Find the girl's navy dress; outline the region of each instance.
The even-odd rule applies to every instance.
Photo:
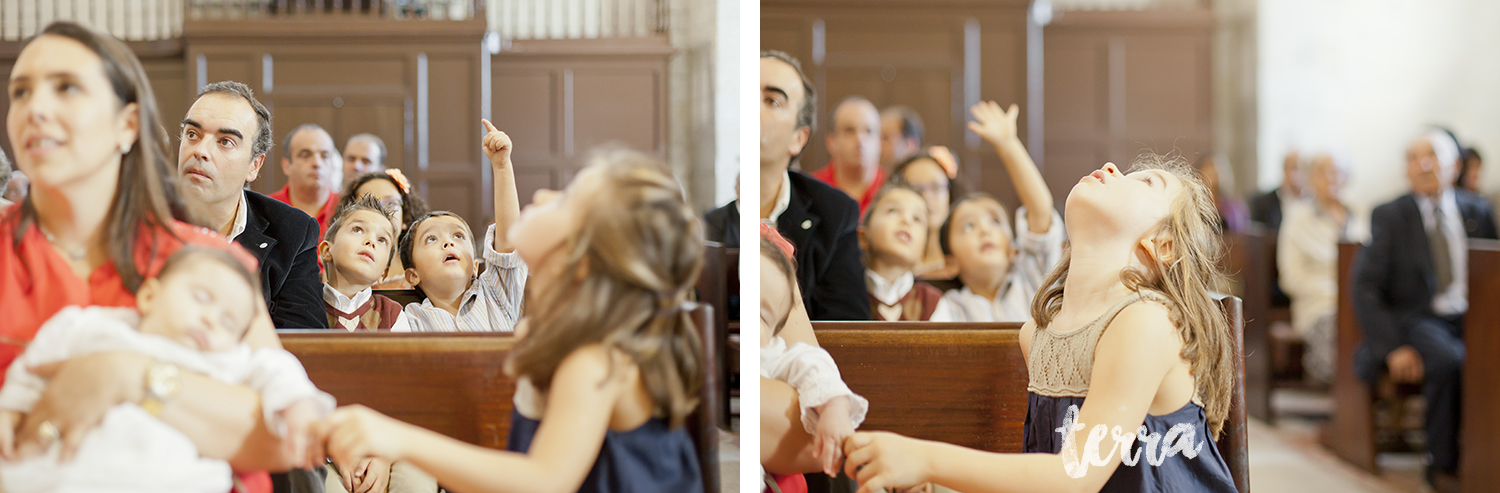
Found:
[[[636,429],[622,432],[608,431],[592,467],[578,493],[623,493],[670,492],[703,493],[701,472],[695,446],[685,427],[670,430],[668,420],[656,416]],[[518,402],[510,426],[507,450],[523,453],[528,451],[541,422],[521,414],[522,402]],[[518,401],[522,393],[518,387]]]
[[[1130,304],[1145,299],[1169,303],[1161,294],[1143,290],[1140,295],[1131,296],[1112,307],[1099,318],[1077,330],[1058,332],[1039,326],[1033,335],[1028,356],[1028,412],[1024,427],[1024,453],[1060,453],[1063,444],[1062,435],[1056,430],[1062,427],[1071,406],[1082,408],[1087,393],[1097,343],[1104,330],[1118,313]],[[1166,439],[1174,425],[1187,424],[1192,430],[1192,444],[1201,446],[1192,459],[1180,452],[1164,458],[1164,450],[1169,444],[1160,442],[1148,449],[1139,439],[1130,446],[1130,455],[1140,457],[1132,467],[1121,462],[1100,492],[1236,492],[1229,470],[1208,430],[1205,411],[1196,397],[1177,411],[1162,416],[1146,415],[1143,425],[1148,433]],[[1085,423],[1085,428],[1075,434],[1079,459],[1083,458],[1085,441],[1095,424]],[[1104,457],[1116,443],[1107,435],[1099,444],[1099,456]],[[1185,434],[1180,430],[1173,435],[1173,442]],[[1154,452],[1155,457],[1147,459],[1148,452]]]

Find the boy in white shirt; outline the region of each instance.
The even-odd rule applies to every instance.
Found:
[[[1022,204],[1016,211],[1015,230],[1013,234],[1004,206],[993,197],[981,194],[969,196],[954,205],[948,219],[939,230],[939,241],[944,253],[959,266],[958,277],[965,287],[945,294],[930,320],[944,322],[1023,322],[1030,319],[1030,304],[1047,275],[1063,256],[1065,232],[1061,218],[1054,208],[1051,193],[1015,131],[1019,110],[1014,104],[1004,111],[995,102],[982,102],[971,109],[975,119],[968,127],[994,146],[1005,166]]]

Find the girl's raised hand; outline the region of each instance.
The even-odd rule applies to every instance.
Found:
[[[998,145],[1018,138],[1017,131],[1017,122],[1020,108],[1015,104],[1011,104],[1007,110],[1002,110],[999,104],[993,101],[982,101],[971,108],[971,112],[976,120],[968,123],[968,128],[993,145]]]
[[[510,166],[511,162],[510,156],[513,147],[512,142],[508,135],[497,129],[488,119],[482,119],[481,121],[487,132],[482,141],[482,148],[485,155],[494,167],[501,168]]]
[[[359,464],[361,460],[370,457],[378,457],[392,462],[402,459],[408,425],[361,405],[351,405],[338,408],[326,423],[325,446],[328,454],[337,464]]]
[[[845,472],[861,486],[857,493],[873,493],[927,483],[926,456],[920,450],[922,441],[887,432],[859,432],[845,440],[844,449],[847,455]]]

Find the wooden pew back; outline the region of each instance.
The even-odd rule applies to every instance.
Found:
[[[852,390],[870,400],[871,407],[862,429],[881,430],[993,452],[1014,453],[1022,452],[1024,422],[1026,418],[1028,373],[1019,345],[1020,323],[852,322],[813,322],[819,344],[838,362],[843,378]],[[1216,442],[1240,493],[1249,492],[1247,420],[1242,345],[1243,322],[1241,300],[1231,296],[1220,298],[1234,336],[1235,387],[1224,432]]]
[[[300,359],[312,381],[321,389],[334,396],[340,405],[361,404],[398,419],[469,443],[492,448],[503,448],[508,438],[516,383],[502,369],[516,341],[514,337],[490,333],[399,333],[368,331],[295,330],[278,332],[284,347]],[[717,373],[708,370],[698,396],[700,405],[685,423],[696,445],[706,492],[719,492],[718,435],[714,417],[718,412],[717,396],[720,384]],[[699,304],[690,313],[704,338],[713,333],[711,307]],[[705,344],[705,368],[716,366],[718,355],[712,344]]]
[[[1463,371],[1462,423],[1460,429],[1464,439],[1460,441],[1460,476],[1464,492],[1471,493],[1488,491],[1500,482],[1500,422],[1493,418],[1494,409],[1500,409],[1500,329],[1500,270],[1500,241],[1470,241],[1469,258],[1469,310],[1465,317],[1464,337],[1467,354]]]
[[[301,360],[311,379],[319,388],[333,395],[340,405],[361,404],[401,420],[469,443],[492,448],[503,448],[508,436],[515,382],[504,374],[503,365],[515,343],[514,337],[476,333],[413,333],[321,331],[313,330],[280,334],[283,345]]]
[[[1334,379],[1329,391],[1335,403],[1329,420],[1320,433],[1320,442],[1337,456],[1366,471],[1378,472],[1373,431],[1370,388],[1355,375],[1353,362],[1355,353],[1362,339],[1362,332],[1358,325],[1352,303],[1352,269],[1354,260],[1362,248],[1359,243],[1341,242],[1338,246],[1337,275],[1339,301],[1336,316],[1336,353]]]
[[[1020,324],[971,324],[907,322],[814,322],[817,339],[838,363],[844,379],[853,391],[867,398],[872,404],[862,429],[887,430],[914,437],[951,443],[970,448],[999,452],[1021,452],[1022,428],[1027,410],[1027,368],[1019,350],[1018,331]]]
[[[739,248],[727,248],[717,242],[708,242],[705,248],[703,269],[697,284],[698,300],[714,308],[711,323],[713,338],[708,341],[719,356],[717,368],[712,368],[721,384],[719,394],[714,398],[719,413],[715,414],[718,426],[728,428],[730,421],[730,397],[733,390],[728,383],[733,382],[738,368],[738,347],[730,345],[731,335],[739,334],[738,305],[740,296],[738,267],[739,263]]]
[[[1468,243],[1469,271],[1469,310],[1464,321],[1464,336],[1467,355],[1463,372],[1463,411],[1460,476],[1464,492],[1486,491],[1500,479],[1500,425],[1489,418],[1496,406],[1500,406],[1500,333],[1493,329],[1500,326],[1500,241],[1471,239]],[[1330,392],[1334,400],[1333,413],[1321,432],[1320,442],[1337,456],[1367,471],[1378,472],[1370,386],[1356,376],[1353,363],[1355,353],[1364,338],[1352,304],[1353,263],[1363,246],[1357,243],[1341,242],[1339,246],[1338,273],[1339,304],[1336,318],[1337,334],[1336,338],[1337,362],[1334,381]]]

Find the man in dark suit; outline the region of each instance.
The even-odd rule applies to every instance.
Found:
[[[318,224],[312,217],[291,206],[243,187],[257,178],[272,143],[270,114],[243,83],[224,81],[205,86],[181,123],[178,171],[184,198],[210,227],[244,247],[257,258],[265,298],[273,325],[279,328],[327,328],[316,249],[320,241]],[[322,493],[325,488],[326,468],[272,474],[274,492]]]
[[[1251,222],[1262,224],[1272,232],[1278,232],[1282,221],[1284,204],[1302,199],[1300,155],[1296,150],[1288,152],[1284,159],[1283,166],[1283,184],[1270,191],[1252,198],[1249,205]]]
[[[1407,150],[1407,174],[1414,192],[1376,208],[1371,217],[1371,240],[1358,256],[1353,267],[1353,306],[1365,337],[1353,361],[1358,376],[1372,385],[1384,369],[1395,382],[1421,382],[1427,402],[1426,431],[1431,464],[1427,478],[1441,491],[1437,484],[1450,482],[1458,467],[1457,433],[1461,396],[1460,375],[1466,353],[1463,341],[1463,317],[1467,309],[1467,238],[1498,238],[1493,209],[1485,199],[1452,186],[1458,163],[1457,145],[1448,135],[1432,130],[1411,143]]]
[[[326,328],[326,321],[316,250],[320,240],[318,223],[306,214],[290,206],[244,188],[245,183],[256,179],[272,144],[269,114],[243,83],[220,82],[204,87],[182,122],[178,169],[186,201],[219,233],[239,243],[258,259],[263,290],[273,324],[279,328]]]
[[[759,213],[763,221],[771,222],[796,248],[797,278],[809,317],[814,320],[870,320],[870,309],[857,237],[859,207],[848,195],[800,172],[789,169],[808,141],[814,120],[815,94],[795,59],[782,52],[762,51],[761,76],[763,89]],[[707,238],[731,246],[740,245],[739,207],[736,201],[706,214]]]

